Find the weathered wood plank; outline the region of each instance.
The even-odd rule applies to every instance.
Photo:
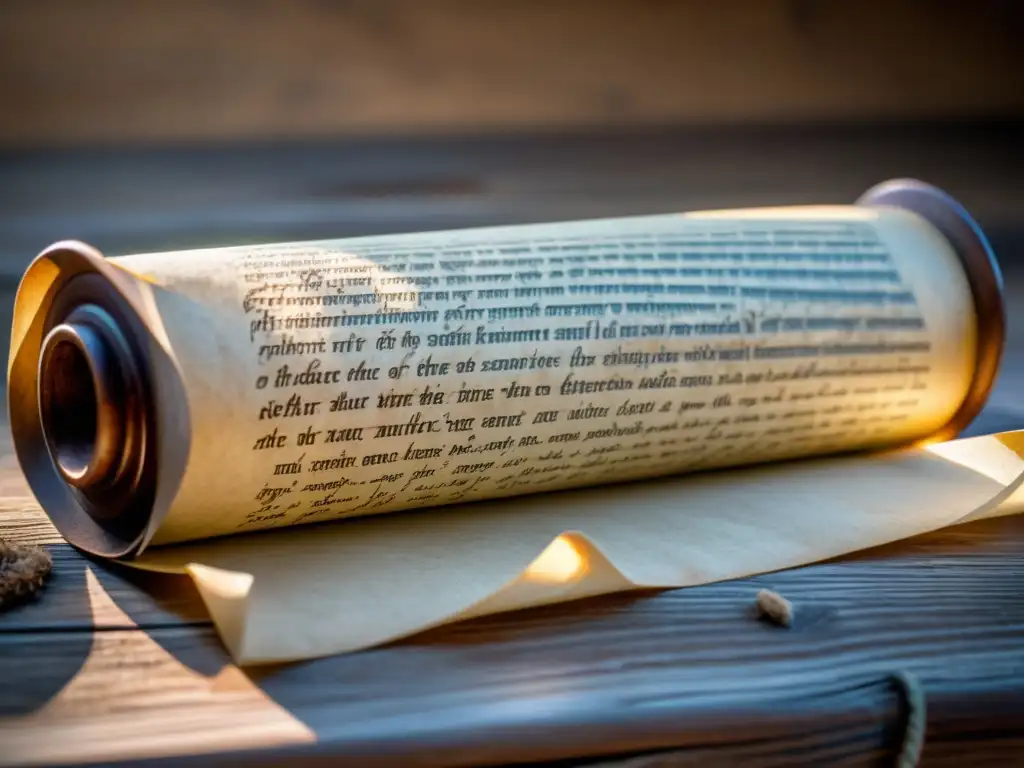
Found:
[[[140,762],[152,754],[155,764],[177,764],[173,755],[192,754],[194,764],[480,765],[564,759],[574,765],[628,761],[625,765],[806,764],[890,764],[902,731],[900,699],[888,676],[900,668],[918,673],[929,697],[927,765],[1005,765],[1019,762],[1024,745],[1024,516],[961,526],[823,564],[747,580],[659,594],[612,597],[458,624],[368,652],[243,673],[231,665],[187,579],[137,574],[86,560],[64,543],[37,508],[8,450],[0,450],[0,533],[52,547],[56,573],[39,601],[0,616],[0,761]],[[797,603],[799,620],[793,631],[778,630],[753,621],[747,608],[761,585],[776,588]],[[981,429],[1019,428],[1022,366],[1014,355]],[[659,154],[608,183],[617,205],[643,186]],[[567,177],[550,182],[531,204],[538,211],[560,199]],[[113,234],[149,220],[143,213],[101,226]],[[664,199],[674,167],[653,179],[651,199]],[[501,178],[525,200],[534,188],[513,175]],[[996,212],[1014,207],[1013,194],[989,194]],[[1011,320],[1012,349],[1021,349],[1020,324]],[[726,183],[701,194],[735,193]],[[246,750],[226,760],[220,750]],[[32,231],[52,230],[53,219]],[[517,217],[515,205],[500,215]]]
[[[890,761],[900,739],[902,710],[889,676],[900,668],[914,671],[927,687],[929,710],[927,765],[1009,764],[1024,743],[1024,516],[959,526],[831,562],[762,577],[667,593],[606,598],[458,624],[364,653],[242,673],[231,665],[186,580],[161,578],[143,585],[105,565],[89,563],[65,545],[50,545],[57,558],[56,575],[41,600],[0,617],[0,680],[13,681],[0,698],[0,763],[140,761],[169,765],[182,753],[195,764],[473,765],[570,759],[576,764],[624,759],[627,765],[757,764],[878,764]],[[749,603],[761,585],[778,589],[798,606],[798,623],[790,632],[753,621]],[[22,496],[19,515],[5,515],[5,530],[30,538],[43,526],[39,509]]]
[[[532,127],[687,122],[824,120],[986,115],[1024,110],[1023,60],[1018,42],[1023,18],[1013,3],[983,0],[968,5],[917,0],[862,0],[856,3],[812,3],[783,0],[735,0],[729,3],[590,0],[472,3],[453,0],[325,3],[312,0],[248,2],[243,15],[230,0],[178,0],[172,13],[160,0],[6,0],[0,7],[0,103],[5,105],[0,141],[25,143],[230,138],[517,129]]]
[[[916,540],[908,556],[879,550],[860,557],[752,579],[646,596],[620,596],[494,617],[442,628],[382,649],[241,673],[234,669],[208,626],[98,632],[0,632],[0,679],[21,681],[1,698],[7,718],[0,720],[0,743],[8,745],[7,755],[49,760],[71,752],[78,762],[240,748],[259,735],[265,748],[304,745],[299,753],[246,754],[238,763],[344,757],[356,764],[462,765],[593,757],[693,748],[715,755],[818,764],[840,760],[876,762],[891,754],[899,738],[900,698],[889,677],[901,669],[918,675],[929,697],[929,733],[939,744],[984,733],[1005,750],[1024,739],[1024,602],[1019,598],[1024,568],[1024,526],[1018,517],[965,525],[944,541],[940,534]],[[760,585],[771,585],[795,601],[801,620],[788,632],[754,621],[748,608]],[[97,589],[92,599],[119,610],[110,596]]]
[[[955,195],[994,237],[1003,226],[1018,230],[1024,151],[1020,121],[997,122],[742,126],[513,136],[358,140],[98,150],[86,149],[45,152],[0,152],[0,274],[13,282],[30,259],[53,240],[72,236],[86,239],[110,253],[197,247],[244,242],[337,237],[506,223],[643,214],[705,208],[852,202],[870,186],[896,174],[923,178]]]
[[[309,737],[309,730],[278,707],[234,668],[226,665],[224,654],[210,629],[175,628],[169,636],[156,629],[146,633],[137,630],[0,634],[0,659],[6,691],[0,701],[4,717],[0,716],[0,765],[101,761],[111,757],[276,746]]]

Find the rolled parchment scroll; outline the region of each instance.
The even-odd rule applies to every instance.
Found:
[[[966,440],[927,450],[908,445],[951,438],[979,412],[997,373],[1005,323],[998,266],[977,224],[947,195],[919,182],[899,181],[873,188],[855,205],[721,211],[112,257],[79,242],[57,242],[31,264],[18,291],[8,375],[9,411],[16,453],[34,494],[67,541],[93,554],[193,574],[228,646],[240,661],[275,661],[359,648],[459,617],[639,586],[674,586],[792,565],[944,525],[984,507],[1005,510],[1018,478],[1013,439],[983,438],[999,470],[951,460]],[[914,500],[943,508],[933,514],[899,507]]]

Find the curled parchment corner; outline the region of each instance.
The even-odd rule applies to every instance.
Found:
[[[197,563],[189,563],[185,568],[185,572],[191,577],[207,609],[210,613],[222,640],[232,656],[237,659],[245,657],[245,646],[246,608],[248,596],[252,588],[254,580],[252,574],[207,566]]]
[[[470,618],[579,599],[628,589],[636,585],[620,572],[596,545],[580,532],[567,531],[554,539],[524,568],[504,585],[475,602],[426,624],[398,632],[393,636],[380,636],[375,644],[397,639],[410,633]],[[142,567],[155,571],[185,573],[192,579],[228,651],[236,660],[250,664],[279,661],[277,657],[267,657],[261,632],[251,633],[253,619],[259,622],[268,606],[257,590],[262,584],[253,573],[189,562],[183,568],[167,567],[166,561],[148,563]],[[356,650],[362,645],[348,646],[340,642],[334,653]],[[357,615],[351,617],[355,622],[365,618]],[[298,656],[317,653],[311,649]]]
[[[521,574],[497,592],[463,611],[457,618],[464,619],[528,607],[535,607],[621,591],[638,586],[620,571],[592,540],[580,531],[566,531],[555,538]]]
[[[866,456],[824,459],[572,491],[337,522],[151,549],[130,565],[191,575],[234,661],[247,665],[292,661],[365,649],[463,619],[627,590],[686,587],[799,566],[970,520],[1024,511],[1022,433],[986,436]]]

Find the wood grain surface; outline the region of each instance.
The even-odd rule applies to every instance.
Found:
[[[664,765],[752,760],[759,764],[876,764],[891,760],[902,737],[903,698],[891,675],[906,670],[920,678],[928,703],[928,764],[955,764],[973,744],[971,764],[996,764],[1024,747],[1024,516],[962,526],[837,561],[751,579],[654,594],[612,597],[466,622],[363,653],[244,672],[231,665],[186,580],[170,577],[129,578],[75,555],[66,545],[53,545],[57,570],[41,600],[0,617],[0,763],[9,764],[136,762],[189,755],[198,764],[492,765],[569,759],[581,761],[656,754],[638,765]],[[795,628],[786,631],[757,621],[750,612],[753,596],[765,585],[779,591],[798,606]]]
[[[0,536],[47,545],[54,557],[54,574],[40,599],[0,616],[0,764],[178,764],[184,756],[193,765],[499,765],[548,762],[634,766],[890,764],[900,744],[907,713],[893,674],[911,671],[923,684],[928,707],[926,765],[1012,765],[1024,757],[1024,515],[961,526],[818,565],[752,578],[676,591],[616,596],[477,620],[431,631],[387,647],[303,663],[242,671],[231,664],[190,581],[87,560],[64,543],[32,500],[6,444],[0,464]],[[795,626],[785,631],[754,619],[752,599],[763,586],[780,591],[797,606]],[[995,428],[1021,427],[1024,413],[992,415]]]
[[[0,535],[49,547],[55,571],[39,600],[0,615],[0,764],[469,766],[551,763],[562,766],[892,765],[908,715],[893,675],[905,670],[919,677],[928,703],[925,766],[1024,765],[1024,515],[960,526],[842,559],[754,578],[682,590],[609,597],[465,622],[362,653],[244,671],[231,664],[189,579],[136,572],[87,559],[63,543],[29,494],[0,424]],[[1020,162],[1024,148],[1015,129],[960,128],[682,136],[678,138],[443,142],[203,150],[5,155],[0,163],[0,302],[8,313],[15,280],[40,242],[89,233],[101,247],[150,250],[220,239],[241,241],[416,228],[431,222],[457,225],[673,209],[680,198],[704,206],[850,199],[875,180],[910,172],[944,185],[981,217],[1003,259],[1010,302],[1009,354],[989,407],[970,429],[972,433],[1024,428],[1024,296]],[[756,621],[750,608],[760,587],[777,589],[797,606],[797,623],[788,631]]]
[[[808,0],[531,0],[472,2],[465,0],[250,0],[89,0],[5,0],[0,6],[0,142],[17,145],[254,139],[520,130],[596,126],[957,118],[1024,112],[1024,18],[1019,3],[993,0],[964,3],[923,0],[861,0],[843,3]]]

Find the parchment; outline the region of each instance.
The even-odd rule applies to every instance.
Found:
[[[189,464],[172,506],[152,532],[152,545],[353,516],[491,498],[891,444],[929,433],[949,420],[968,386],[976,351],[970,293],[955,255],[932,227],[903,212],[850,209],[780,211],[776,220],[670,216],[172,254],[118,259],[116,265],[145,278],[186,391],[192,433]],[[295,384],[306,373],[314,383]]]
[[[235,658],[249,664],[358,649],[457,618],[640,586],[685,586],[805,563],[941,527],[968,516],[1018,510],[1008,501],[1021,473],[1014,435],[892,451],[942,427],[957,410],[970,384],[978,341],[971,295],[957,257],[937,231],[910,212],[840,206],[690,214],[132,256],[110,259],[77,244],[33,264],[19,289],[9,369],[10,403],[16,446],[34,393],[33,374],[42,316],[61,280],[74,272],[97,272],[115,288],[146,328],[158,422],[159,482],[153,512],[133,564],[191,573]],[[45,508],[69,502],[31,473],[28,480]],[[872,455],[809,458],[868,449]],[[968,468],[952,460],[977,454]]]
[[[686,587],[803,565],[975,519],[1024,511],[1024,431],[966,439],[870,456],[814,460],[398,514],[152,549],[135,566],[191,575],[226,645],[238,663],[251,664],[296,660],[366,648],[434,626],[476,616],[638,588]]]

